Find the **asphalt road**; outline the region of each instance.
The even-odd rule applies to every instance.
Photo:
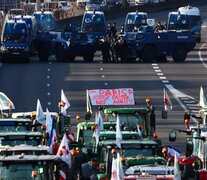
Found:
[[[133,88],[137,107],[142,107],[146,105],[145,98],[149,96],[152,100],[152,105],[155,107],[157,120],[157,130],[161,139],[163,140],[163,144],[169,144],[174,145],[183,152],[185,148],[185,136],[179,133],[176,143],[170,143],[168,140],[168,134],[171,129],[176,128],[185,128],[183,121],[183,116],[184,110],[198,111],[199,87],[203,86],[204,91],[207,95],[207,46],[206,42],[207,38],[206,33],[206,14],[203,12],[203,21],[202,42],[197,45],[194,51],[190,52],[185,63],[175,63],[169,58],[167,63],[132,63],[124,64],[118,63],[114,64],[110,63],[105,64],[101,62],[100,52],[96,52],[95,63],[83,63],[82,58],[77,58],[76,63],[59,63],[55,62],[52,56],[49,62],[39,62],[36,57],[32,59],[30,64],[0,64],[0,91],[4,92],[13,102],[16,108],[15,111],[35,111],[37,99],[40,99],[43,109],[49,108],[49,111],[58,111],[58,101],[60,101],[60,95],[61,89],[63,89],[72,107],[68,111],[72,118],[72,124],[76,124],[75,116],[78,114],[82,117],[86,111],[86,89],[99,89],[103,88],[107,89],[120,88]],[[161,119],[161,112],[163,109],[163,88],[166,88],[173,105],[173,110],[169,112],[167,120]],[[164,12],[160,12],[161,14],[157,13],[156,16],[162,18]]]

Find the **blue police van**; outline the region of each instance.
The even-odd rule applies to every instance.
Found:
[[[18,62],[29,62],[30,60],[30,51],[29,47],[30,43],[29,38],[27,25],[25,21],[19,20],[6,20],[4,23],[2,31],[1,40],[1,53],[3,62],[7,62],[9,60],[14,59]]]

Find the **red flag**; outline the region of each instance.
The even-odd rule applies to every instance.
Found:
[[[165,111],[171,111],[172,109],[172,104],[166,91],[165,90],[164,88],[164,107]]]

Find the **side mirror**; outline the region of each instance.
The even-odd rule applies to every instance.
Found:
[[[169,134],[169,141],[171,142],[175,142],[176,140],[176,133],[173,129]]]
[[[193,152],[193,142],[192,138],[187,138],[186,147],[186,156],[190,156]]]

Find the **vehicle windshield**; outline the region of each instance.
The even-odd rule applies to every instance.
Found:
[[[34,139],[22,140],[24,139],[18,140],[14,139],[16,140],[5,139],[1,139],[1,136],[0,138],[0,145],[4,146],[8,145],[11,146],[15,146],[24,144],[28,145],[37,146],[41,143],[40,140]]]
[[[135,16],[135,15],[130,14],[128,15],[127,16],[125,24],[125,31],[128,32],[132,32],[135,26],[138,28],[139,28],[144,25],[147,25],[146,19],[147,19],[146,15],[142,14],[144,15],[140,14]]]
[[[146,123],[148,123],[146,118],[148,117],[146,115],[138,114],[140,115],[130,114],[126,114],[122,113],[124,114],[119,114],[120,124],[124,126],[122,127],[131,127],[133,131],[134,130],[137,130],[137,125],[142,125],[142,132],[144,136],[149,132],[149,124]],[[106,117],[107,121],[109,121],[116,122],[117,118],[117,117],[111,114],[107,114]]]
[[[168,26],[168,30],[189,30],[190,26],[188,17],[187,15],[179,14],[181,15],[172,14],[170,17]]]
[[[190,27],[191,31],[201,31],[201,17],[199,16],[189,16],[190,23]]]
[[[82,31],[98,32],[106,32],[106,27],[105,20],[102,14],[85,14],[82,24]]]
[[[8,23],[5,25],[5,29],[3,33],[3,41],[11,42],[15,41],[16,42],[26,42],[27,40],[28,35],[27,28],[26,24],[22,23]]]
[[[15,180],[19,179],[30,180],[34,179],[32,176],[32,172],[35,171],[37,172],[37,177],[36,175],[35,180],[44,180],[53,179],[52,175],[53,171],[53,169],[51,165],[49,164],[44,164],[38,165],[37,163],[33,164],[29,163],[12,162],[12,164],[8,163],[4,163],[0,165],[0,175],[1,175],[0,179],[3,180]]]
[[[36,18],[37,28],[39,30],[50,30],[54,29],[55,24],[54,20],[54,16],[53,18],[52,14],[34,14],[35,20]]]
[[[145,156],[143,157],[153,156],[154,154],[154,150],[149,148],[137,149],[138,148],[130,149],[126,148],[128,149],[122,149],[122,157],[132,157]]]
[[[15,125],[11,126],[0,126],[0,132],[25,132],[29,130],[27,126],[26,125],[24,126]]]

